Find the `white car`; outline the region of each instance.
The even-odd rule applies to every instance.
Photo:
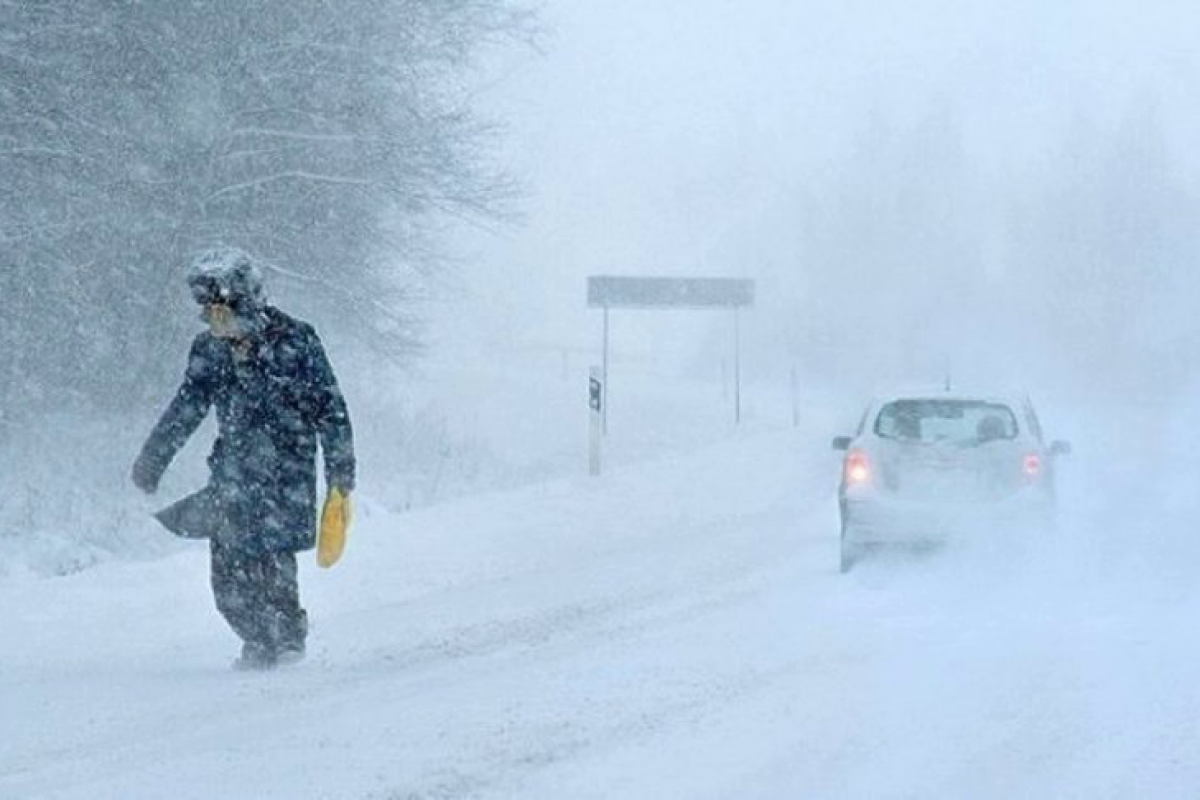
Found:
[[[953,534],[968,535],[1020,526],[1046,527],[1054,511],[1056,458],[1071,451],[1067,441],[1045,442],[1037,416],[1028,397],[949,391],[897,393],[874,400],[865,410],[855,435],[834,437],[833,449],[845,451],[838,495],[841,524],[841,569],[844,573],[872,547],[942,541]]]

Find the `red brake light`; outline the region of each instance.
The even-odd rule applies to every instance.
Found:
[[[1037,453],[1026,454],[1023,460],[1022,469],[1023,473],[1026,477],[1031,479],[1036,478],[1041,474],[1043,466],[1041,457]]]
[[[844,467],[846,484],[859,484],[867,482],[871,475],[870,463],[866,453],[860,450],[854,450],[847,454]]]

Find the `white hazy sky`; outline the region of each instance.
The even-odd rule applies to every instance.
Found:
[[[771,255],[761,221],[793,193],[816,179],[874,125],[903,130],[930,118],[948,118],[962,140],[967,160],[983,175],[1025,174],[1031,182],[1080,127],[1108,137],[1146,117],[1154,121],[1176,170],[1191,176],[1200,169],[1190,143],[1200,140],[1200,116],[1194,102],[1200,59],[1194,44],[1200,8],[1185,2],[966,2],[951,0],[792,2],[781,0],[616,0],[601,2],[548,0],[542,13],[549,32],[544,56],[506,55],[485,97],[494,114],[510,127],[505,155],[530,188],[524,224],[495,233],[465,235],[466,279],[476,293],[466,312],[458,300],[438,328],[442,337],[593,346],[598,339],[598,315],[583,308],[585,276],[597,273],[722,274],[756,277]],[[670,328],[694,336],[707,323],[689,319]],[[657,337],[666,329],[644,319],[637,323]]]

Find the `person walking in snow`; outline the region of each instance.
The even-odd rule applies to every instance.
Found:
[[[212,588],[218,610],[244,643],[235,668],[267,668],[303,658],[308,625],[299,597],[296,553],[313,548],[316,540],[316,451],[318,440],[322,449],[327,487],[348,497],[356,482],[352,427],[346,405],[321,342],[313,328],[266,303],[260,271],[250,256],[238,249],[226,248],[205,252],[193,262],[186,281],[209,329],[194,337],[181,386],[148,437],[131,470],[135,486],[152,494],[170,463],[213,406],[216,411],[218,434],[208,459],[210,478],[207,487],[156,514],[160,521],[178,535],[210,539]]]

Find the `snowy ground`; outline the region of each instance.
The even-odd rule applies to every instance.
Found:
[[[231,672],[236,644],[209,604],[205,553],[200,547],[153,562],[104,565],[64,578],[12,580],[0,585],[0,798],[382,798],[457,797],[1192,798],[1200,795],[1200,693],[1194,531],[1184,523],[1191,492],[1117,492],[1156,483],[1111,457],[1118,442],[1076,442],[1074,506],[1056,541],[1019,549],[983,547],[869,564],[845,577],[835,571],[832,432],[823,420],[796,428],[759,424],[710,442],[624,463],[597,480],[580,475],[397,514],[362,497],[348,557],[332,571],[318,571],[306,554],[301,584],[313,622],[308,662],[269,674]]]

